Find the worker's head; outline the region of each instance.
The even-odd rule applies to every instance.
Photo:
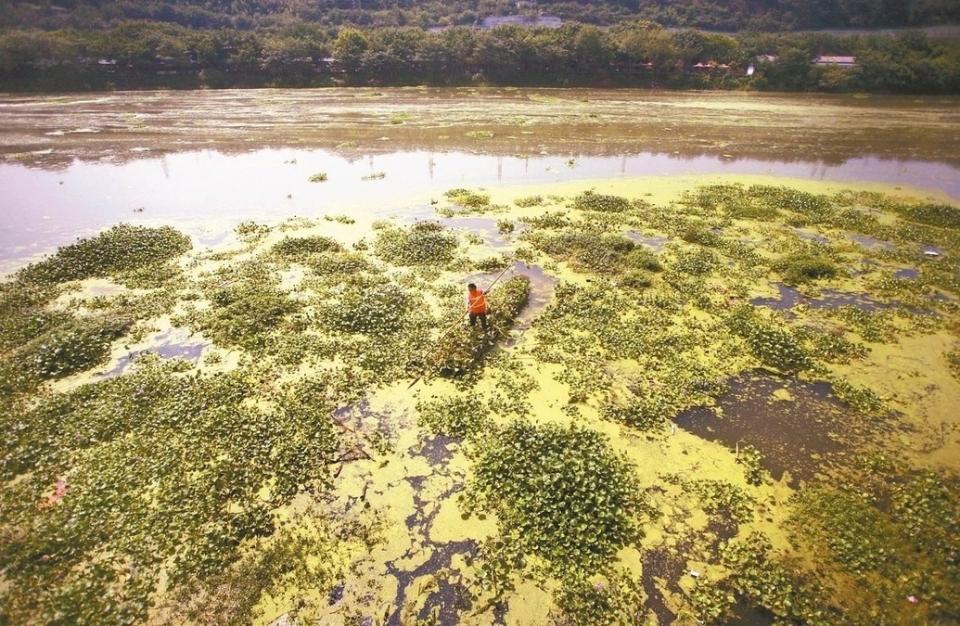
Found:
[[[472,283],[470,283],[467,285],[468,291],[473,292],[477,290],[477,288],[476,284]]]

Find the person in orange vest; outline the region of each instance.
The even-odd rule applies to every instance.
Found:
[[[483,330],[488,332],[489,328],[487,318],[488,311],[484,291],[477,288],[474,283],[469,283],[467,299],[469,319],[469,323],[471,327],[475,326],[478,319]]]

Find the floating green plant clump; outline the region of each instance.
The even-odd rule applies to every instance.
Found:
[[[490,198],[488,194],[473,191],[463,188],[455,188],[443,193],[451,202],[465,208],[480,209],[486,207],[490,204]]]
[[[0,358],[0,391],[12,392],[27,389],[44,380],[59,378],[88,369],[105,361],[113,341],[127,332],[133,322],[129,319],[106,316],[71,320],[44,333],[19,348]]]
[[[574,198],[573,207],[578,210],[617,213],[629,210],[631,206],[630,202],[625,198],[616,195],[598,194],[592,191],[588,191]]]
[[[321,173],[316,173],[310,176],[308,179],[309,182],[314,183],[326,182],[328,179],[328,175],[324,172],[319,172]]]
[[[747,308],[740,308],[727,321],[729,328],[746,341],[751,351],[763,364],[784,372],[792,373],[811,368],[813,363],[794,334],[781,325],[775,325],[762,319]]]
[[[580,271],[614,274],[632,270],[660,271],[661,265],[655,254],[622,236],[578,231],[565,231],[557,234],[533,233],[528,239],[532,245],[556,258],[569,262],[573,269]]]
[[[441,397],[417,403],[418,419],[418,424],[437,434],[458,437],[465,437],[480,433],[491,425],[476,398],[466,395]]]
[[[488,317],[490,328],[489,332],[483,332],[479,324],[471,327],[465,326],[448,333],[440,338],[426,365],[446,376],[462,376],[476,366],[497,341],[507,335],[516,318],[527,304],[530,291],[530,279],[525,276],[514,276],[488,295],[487,300],[490,313]]]
[[[577,571],[589,573],[603,568],[608,558],[621,547],[639,537],[638,517],[642,503],[631,465],[612,450],[602,434],[577,426],[536,425],[518,420],[479,443],[473,481],[463,499],[464,505],[471,511],[487,510],[496,513],[501,535],[506,541],[515,543],[521,552],[545,559],[559,576]]]
[[[367,289],[350,287],[343,291],[335,300],[323,306],[321,312],[323,323],[335,331],[351,333],[360,333],[372,336],[383,336],[397,332],[402,328],[414,305],[414,298],[403,289],[393,285],[386,285]]]
[[[775,267],[784,277],[785,282],[794,285],[816,280],[836,277],[838,272],[836,264],[829,258],[823,255],[807,254],[797,254],[785,257],[778,262]]]
[[[517,198],[514,202],[515,205],[522,208],[526,208],[543,205],[544,201],[543,197],[539,195],[534,195],[532,196],[528,196]]]
[[[183,254],[192,247],[188,237],[170,227],[151,228],[122,224],[113,227],[89,239],[82,239],[75,243],[60,248],[52,257],[27,267],[18,274],[20,279],[29,282],[52,283],[96,277],[105,277],[129,270],[160,264]]]
[[[374,251],[379,258],[387,262],[399,265],[441,265],[452,261],[458,247],[457,238],[439,223],[426,221],[417,223],[406,229],[388,225],[377,232],[377,238],[374,244]]]
[[[258,350],[265,347],[269,334],[277,330],[288,316],[299,309],[300,305],[277,287],[276,281],[265,277],[260,280],[251,275],[230,284],[212,289],[210,296],[212,308],[188,314],[185,321],[223,345],[242,347],[249,350]]]
[[[294,259],[301,259],[310,255],[325,252],[338,252],[342,250],[342,246],[335,240],[325,236],[317,235],[308,237],[287,237],[276,244],[273,248],[273,252],[285,258]]]

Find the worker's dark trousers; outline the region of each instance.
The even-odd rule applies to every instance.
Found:
[[[477,319],[479,319],[481,326],[483,330],[488,330],[487,313],[481,313],[479,314],[475,313],[469,313],[469,322],[471,327],[475,326]]]

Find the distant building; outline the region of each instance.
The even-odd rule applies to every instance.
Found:
[[[115,66],[118,62],[114,59],[101,58],[97,62],[98,65],[103,66]]]
[[[755,58],[758,63],[774,63],[778,62],[779,58],[777,55],[765,54],[764,55],[760,55]]]
[[[478,26],[484,29],[491,29],[505,25],[511,25],[534,28],[534,27],[555,29],[561,27],[563,22],[561,18],[554,16],[544,15],[538,16],[516,15],[509,15],[505,16],[489,16],[479,21]]]
[[[813,64],[819,66],[832,66],[844,68],[853,68],[857,66],[856,57],[852,56],[819,56],[814,59]]]

